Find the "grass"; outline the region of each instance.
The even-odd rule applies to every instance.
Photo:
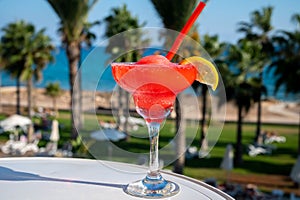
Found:
[[[248,156],[246,151],[247,145],[253,142],[256,127],[255,124],[243,124],[243,138],[242,142],[244,146],[243,163],[241,166],[234,168],[232,173],[241,174],[253,174],[257,175],[262,174],[266,174],[289,175],[291,169],[297,158],[298,140],[298,126],[288,125],[262,125],[262,130],[277,131],[278,134],[286,137],[286,143],[274,144],[275,149],[271,155],[261,155],[254,157]],[[208,177],[214,177],[221,180],[224,180],[224,171],[219,168],[226,148],[226,145],[230,143],[234,145],[236,138],[236,123],[226,123],[223,129],[218,141],[210,153],[210,157],[208,158],[186,160],[186,165],[184,169],[184,174],[191,177],[202,180]],[[131,134],[134,136],[127,141],[113,143],[120,148],[130,152],[141,153],[147,154],[149,150],[149,141],[146,134],[147,130],[143,126]],[[68,112],[60,112],[59,119],[61,127],[60,135],[61,139],[59,143],[61,145],[70,140],[70,133],[71,127],[69,118],[71,114]],[[170,121],[166,121],[160,134],[160,147],[167,145],[174,136],[174,121]],[[92,115],[87,115],[85,118],[85,128],[87,133],[98,128]],[[88,140],[83,134],[83,139],[90,144],[85,144],[96,151],[98,151],[102,149],[97,146],[103,146],[102,143]],[[88,151],[82,146],[79,149],[81,155],[85,154],[88,158],[92,158]],[[109,121],[113,118],[109,116],[98,116],[102,120]],[[8,136],[4,134],[0,135],[0,140],[4,141],[7,140]],[[197,135],[192,145],[198,146],[199,135]],[[122,161],[126,161],[126,158],[118,158]],[[173,169],[170,164],[166,169]],[[4,116],[0,114],[0,120],[4,118]],[[107,151],[107,148],[102,147],[103,151]],[[188,125],[187,130],[191,129]],[[45,145],[45,141],[44,142],[40,145]]]
[[[287,140],[286,143],[274,144],[274,150],[271,155],[261,155],[254,157],[247,156],[247,145],[252,143],[255,136],[255,131],[256,127],[255,124],[243,124],[243,138],[242,142],[244,146],[243,165],[234,168],[233,172],[241,174],[272,174],[289,175],[291,169],[297,158],[298,138],[298,126],[286,125],[262,125],[262,130],[277,131],[278,134],[285,136]],[[208,158],[186,160],[186,165],[184,171],[186,175],[199,179],[211,176],[218,177],[224,177],[224,173],[219,167],[226,149],[226,145],[230,143],[234,145],[236,138],[236,123],[226,123],[220,136],[218,141],[210,153],[210,157]],[[130,152],[143,153],[147,153],[149,150],[149,141],[147,137],[147,129],[143,127],[131,133],[134,137],[130,137],[129,141],[124,141],[113,143],[120,148]],[[174,128],[174,121],[166,121],[160,133],[160,147],[163,147],[169,143],[174,136],[175,131]],[[198,146],[199,135],[198,134],[192,144],[193,145]],[[101,120],[111,120],[109,116],[101,116]],[[187,126],[187,132],[191,127]],[[173,166],[168,166],[170,170]]]
[[[244,148],[243,161],[242,165],[233,169],[232,173],[241,174],[251,174],[256,175],[265,174],[284,175],[288,176],[297,158],[298,130],[298,126],[276,125],[263,125],[262,130],[276,130],[279,135],[285,136],[287,140],[286,143],[275,144],[273,148],[276,148],[271,155],[259,155],[255,157],[251,157],[247,155],[246,150],[247,144],[252,143],[254,136],[256,126],[253,124],[245,124],[243,127],[243,142]],[[185,175],[202,180],[208,177],[214,177],[220,180],[224,180],[225,176],[225,172],[220,169],[220,164],[227,144],[230,143],[234,144],[236,135],[236,126],[234,123],[225,124],[223,131],[216,145],[211,152],[211,157],[206,159],[201,159],[187,160],[185,170],[184,168]]]

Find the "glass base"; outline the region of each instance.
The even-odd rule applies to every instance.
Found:
[[[156,178],[152,178],[148,176],[147,176],[142,180],[137,181],[127,185],[124,189],[125,192],[133,196],[145,198],[163,198],[170,197],[176,195],[179,191],[179,186],[173,182],[163,179],[161,175],[157,175],[159,176]]]

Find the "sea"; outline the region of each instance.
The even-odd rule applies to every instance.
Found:
[[[94,90],[106,92],[110,92],[116,87],[116,83],[112,76],[111,68],[109,64],[111,59],[110,55],[105,52],[105,47],[100,46],[91,48],[84,47],[82,50],[80,70],[81,72],[81,78],[82,86],[83,90]],[[47,84],[56,82],[59,83],[61,88],[65,90],[69,90],[70,86],[69,81],[69,77],[68,62],[66,54],[65,49],[61,47],[57,47],[53,52],[54,61],[46,66],[43,71],[43,77],[41,81],[35,83],[35,87],[39,88],[43,88],[47,86]],[[264,70],[263,76],[264,84],[267,89],[267,95],[265,98],[275,99],[281,101],[296,102],[300,102],[300,94],[290,94],[286,95],[282,86],[278,92],[274,95],[275,81],[276,79],[272,71],[268,72]],[[7,86],[15,86],[17,81],[7,73],[0,69],[0,86],[4,87]],[[158,49],[154,48],[148,50],[143,53],[148,56]]]

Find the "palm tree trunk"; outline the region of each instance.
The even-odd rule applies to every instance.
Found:
[[[0,88],[0,113],[4,112],[3,111],[2,104],[1,91],[1,85]]]
[[[257,125],[256,130],[255,143],[259,142],[258,141],[259,136],[261,132],[261,105],[262,101],[261,103],[261,97],[258,102],[257,113]]]
[[[70,90],[71,100],[70,104],[71,110],[71,137],[72,139],[76,139],[78,135],[77,129],[76,127],[80,126],[80,117],[79,119],[80,111],[80,98],[79,83],[75,84],[75,80],[78,68],[78,66],[80,59],[80,43],[76,41],[72,41],[72,42],[67,43],[67,48],[66,50],[69,63],[69,72]]]
[[[32,80],[30,77],[27,81],[27,105],[28,113],[28,117],[31,118],[33,117],[32,98],[32,91],[33,87]]]
[[[124,108],[125,108],[124,113],[125,120],[124,125],[124,132],[127,133],[128,133],[128,126],[129,124],[128,125],[129,111],[129,93],[125,91],[125,99],[124,97],[125,102],[123,103],[125,103]],[[128,135],[130,134],[126,134]]]
[[[122,88],[118,87],[118,109],[117,107],[118,111],[117,127],[117,128],[121,130],[123,128],[121,122],[122,124],[121,119],[122,115],[123,117],[123,96],[124,96],[123,94],[124,92]]]
[[[201,129],[200,142],[200,146],[202,146],[204,140],[206,135],[206,115],[207,99],[207,90],[208,92],[207,86],[203,85],[202,86],[202,112]]]
[[[118,89],[118,93],[117,106],[117,110],[118,116],[117,114],[116,128],[120,130],[121,128],[121,123],[122,109],[121,110],[122,106],[122,92],[123,92],[121,88],[119,86]]]
[[[176,99],[175,106],[176,118],[176,122],[177,138],[175,142],[176,146],[176,157],[177,159],[174,164],[173,169],[174,172],[179,174],[183,174],[185,163],[185,149],[186,145],[185,134],[185,128],[186,126],[184,117],[183,112],[184,114],[183,109],[178,99],[179,99],[181,95],[179,94]]]
[[[82,75],[81,70],[78,70],[77,74],[78,78],[77,80],[79,85],[78,87],[79,91],[79,112],[82,113],[83,113],[83,101],[82,84]],[[85,115],[81,114],[79,116],[79,120],[80,126],[81,128],[84,123],[84,119],[83,116]],[[80,55],[78,67],[80,68],[81,64],[82,64],[81,51],[81,47],[79,47],[80,49]]]
[[[298,156],[300,156],[300,110],[299,112],[299,116],[298,129]]]
[[[260,81],[259,96],[258,102],[257,113],[257,123],[256,130],[255,143],[259,142],[258,141],[259,136],[261,132],[261,116],[262,108],[261,104],[262,104],[261,98],[262,90],[262,72],[260,72],[259,77]]]
[[[234,164],[237,166],[241,165],[243,161],[242,158],[243,151],[242,140],[242,119],[243,121],[242,112],[242,106],[240,105],[238,105],[238,114],[237,131],[237,140],[235,149]]]
[[[127,133],[128,129],[129,105],[129,95],[126,91],[119,87],[118,98],[118,114],[117,125],[117,129],[126,133]],[[130,136],[131,135],[127,134],[126,140],[129,140]],[[121,118],[124,118],[124,121],[121,120]]]
[[[21,114],[20,109],[20,98],[21,100],[20,95],[20,76],[19,73],[16,79],[16,113],[20,115]]]

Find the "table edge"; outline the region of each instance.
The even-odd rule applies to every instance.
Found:
[[[14,161],[31,160],[35,161],[44,160],[48,161],[50,160],[69,161],[71,160],[76,161],[80,161],[84,160],[86,162],[97,162],[97,161],[109,163],[115,163],[120,164],[129,165],[133,167],[137,167],[143,169],[147,169],[147,167],[133,164],[113,161],[101,160],[94,159],[76,158],[69,158],[49,157],[6,157],[4,158],[0,158],[0,164],[2,160],[3,161]],[[160,169],[161,173],[165,174],[179,178],[184,179],[191,182],[206,188],[213,191],[214,192],[223,197],[227,200],[234,200],[234,198],[222,191],[217,188],[214,187],[199,180],[184,175],[178,174],[175,173],[170,171],[165,170],[161,170]]]

